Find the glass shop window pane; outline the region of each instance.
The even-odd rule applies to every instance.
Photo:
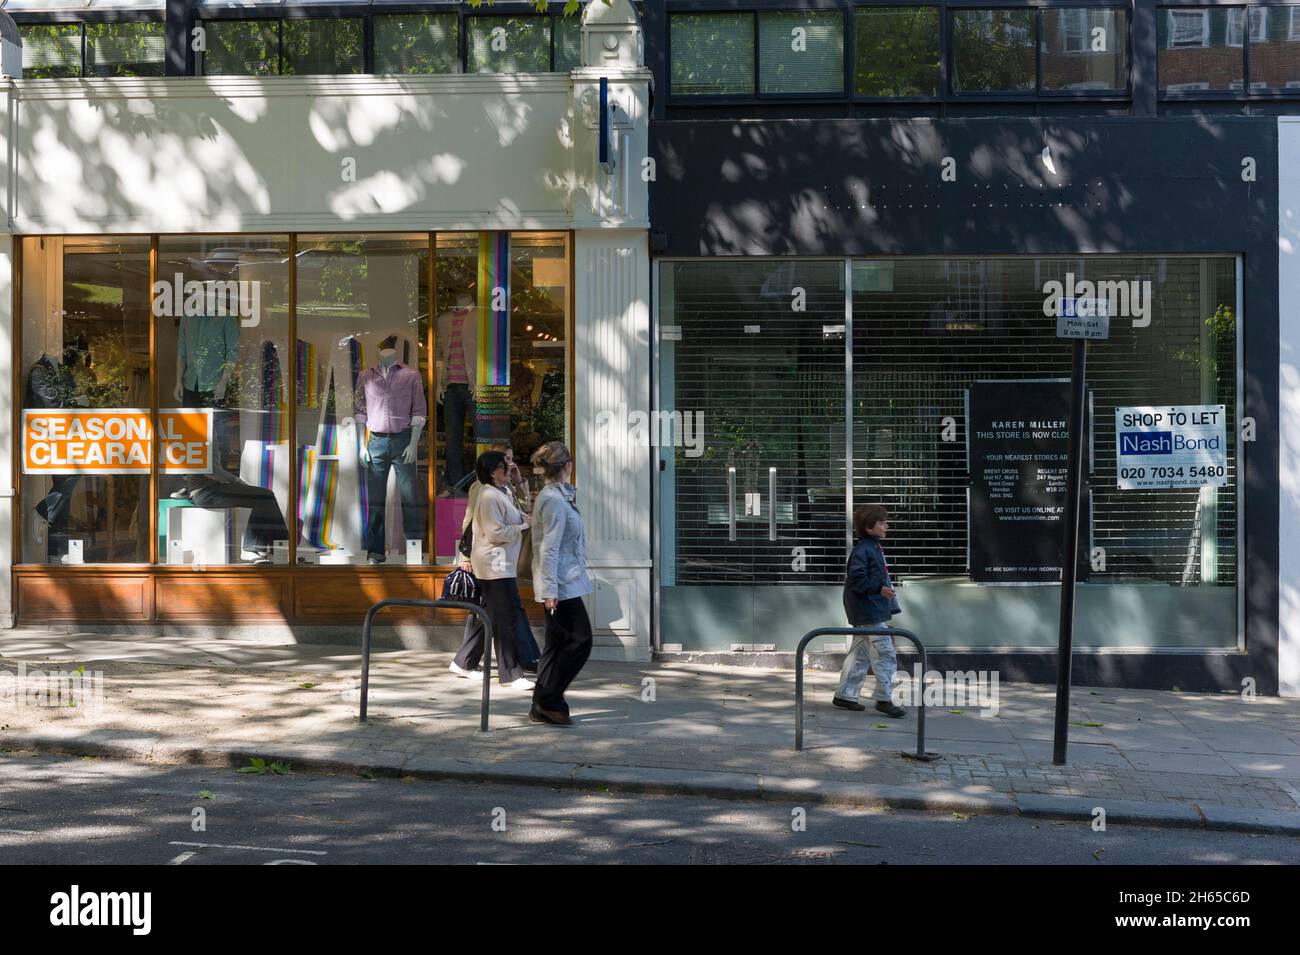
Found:
[[[1251,89],[1300,89],[1300,4],[1274,8],[1250,7],[1250,51]]]
[[[77,24],[22,24],[19,28],[23,43],[22,57],[23,79],[65,78],[79,76],[81,67],[81,27]]]
[[[551,41],[549,16],[500,17],[496,16],[475,16],[467,18],[467,72],[518,73],[548,72],[550,68],[550,49]]]
[[[719,14],[683,14],[670,16],[671,72],[670,84],[673,95],[700,95],[717,94],[752,95],[755,90],[754,65],[754,27],[752,15],[746,13],[723,13]]]
[[[1188,8],[1158,10],[1158,80],[1161,91],[1186,93],[1196,91],[1229,91],[1241,89],[1244,82],[1244,48],[1240,19],[1230,15],[1242,12],[1229,9]]]
[[[1032,92],[1035,88],[1036,62],[1036,13],[1029,10],[965,10],[952,13],[953,63],[953,92]]]
[[[529,457],[543,442],[567,439],[567,332],[572,300],[568,243],[564,233],[439,233],[437,237],[438,316],[436,326],[437,464],[436,551],[439,564],[452,561],[467,513],[477,456],[495,446],[510,451],[519,471],[514,476],[517,502],[527,507],[543,483],[529,465]],[[531,578],[531,558],[524,548],[519,563],[519,577]]]
[[[204,75],[276,75],[279,71],[279,20],[214,20],[204,22],[206,50],[202,55],[202,71]]]
[[[1042,11],[1043,39],[1042,65],[1043,69],[1042,88],[1046,90],[1082,90],[1115,91],[1125,89],[1127,84],[1127,13],[1123,10],[1084,8],[1052,8]]]
[[[159,563],[190,565],[287,562],[289,533],[286,522],[292,473],[289,421],[290,370],[288,307],[289,244],[287,236],[204,236],[160,236],[154,295],[160,433],[185,435],[159,471],[157,530]]]
[[[381,74],[430,74],[455,73],[460,71],[458,47],[458,19],[456,13],[446,14],[417,14],[383,15],[374,17],[374,72]]]
[[[764,13],[759,14],[760,91],[764,93],[838,93],[843,91],[843,18],[838,11]]]
[[[300,235],[297,256],[297,380],[294,386],[297,404],[298,560],[302,564],[428,563],[427,504],[429,482],[428,321],[428,238],[426,234]]]
[[[581,66],[581,21],[578,15],[563,16],[557,15],[554,20],[554,66],[555,72],[568,72]]]
[[[282,21],[283,39],[282,74],[287,75],[332,75],[361,73],[364,69],[364,24],[361,18],[318,18],[314,19],[289,19]]]
[[[125,22],[121,23],[92,23],[86,25],[86,74],[92,76],[164,76],[165,47],[164,26],[161,22]]]
[[[939,94],[940,72],[940,41],[939,12],[937,7],[873,7],[856,9],[854,13],[855,41],[855,92],[862,96],[890,97],[895,96],[935,96]]]
[[[22,469],[23,521],[22,560],[27,563],[143,563],[149,560],[150,387],[149,380],[150,328],[149,247],[148,237],[96,238],[47,237],[23,239],[22,406],[24,410]],[[95,434],[119,435],[121,439],[97,438]]]

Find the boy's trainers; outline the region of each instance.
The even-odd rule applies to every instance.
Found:
[[[890,701],[878,701],[875,705],[876,710],[892,718],[903,718],[906,714],[905,710]]]
[[[838,697],[833,697],[833,704],[834,706],[850,710],[859,711],[864,711],[867,707],[856,701]]]

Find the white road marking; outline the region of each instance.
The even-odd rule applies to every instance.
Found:
[[[168,845],[199,848],[207,848],[250,851],[261,851],[283,853],[292,853],[324,856],[328,851],[312,850],[306,850],[287,848],[260,847],[240,845],[207,844],[192,842],[171,841]]]
[[[198,851],[188,851],[180,854],[168,862],[169,865],[179,865],[184,863],[189,859],[196,855]]]
[[[0,834],[30,835],[35,835],[36,831],[30,831],[14,829],[0,829]]]

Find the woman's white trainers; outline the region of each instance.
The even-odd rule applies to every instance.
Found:
[[[452,661],[449,666],[450,671],[456,675],[468,679],[472,679],[474,674],[470,671],[460,666],[454,661]]]
[[[529,679],[521,677],[512,682],[505,684],[506,687],[519,690],[532,690],[535,686],[535,682]]]

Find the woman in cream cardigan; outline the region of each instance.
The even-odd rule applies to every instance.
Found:
[[[526,677],[520,666],[516,641],[516,615],[520,600],[517,584],[517,565],[523,531],[529,527],[530,518],[517,508],[509,488],[505,455],[497,451],[489,451],[480,456],[476,464],[477,477],[482,486],[474,506],[471,563],[483,593],[485,608],[491,620],[499,678],[503,686],[531,691],[535,684]],[[480,630],[462,645],[455,661],[455,667],[470,670],[482,651],[483,634]]]

